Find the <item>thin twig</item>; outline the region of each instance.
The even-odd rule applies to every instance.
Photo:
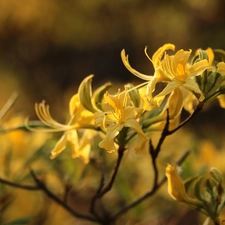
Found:
[[[30,190],[34,191],[35,190],[40,190],[39,187],[31,185],[23,185],[12,182],[4,179],[0,178],[0,183],[1,183],[14,187],[22,189]]]
[[[119,169],[124,153],[124,151],[127,149],[123,147],[119,147],[118,152],[118,156],[116,164],[114,170],[110,179],[106,186],[104,187],[104,176],[103,172],[102,175],[99,187],[96,192],[96,193],[93,197],[91,201],[90,211],[98,220],[102,220],[98,214],[95,209],[96,203],[97,200],[102,198],[106,193],[110,191],[113,185]]]
[[[90,212],[91,213],[97,218],[100,219],[100,217],[96,211],[95,208],[97,198],[98,200],[98,195],[103,187],[104,185],[104,175],[102,172],[101,180],[99,185],[99,189],[98,187],[96,194],[92,199],[91,201]]]
[[[166,123],[163,130],[160,138],[156,148],[155,149],[154,154],[154,158],[158,158],[157,157],[161,149],[161,147],[165,139],[168,135],[169,129],[170,119],[169,115],[169,111],[167,108],[167,112]]]
[[[36,186],[30,185],[23,185],[12,182],[4,179],[0,178],[0,183],[1,183],[17,188],[29,190],[34,191],[39,191],[41,190],[50,198],[60,205],[69,212],[73,215],[79,218],[85,219],[93,222],[97,222],[99,221],[89,215],[79,213],[73,210],[66,202],[67,201],[63,201],[55,195],[47,188],[45,184],[36,177],[35,173],[31,170],[30,172],[36,184]]]
[[[151,140],[149,142],[149,152],[151,156],[153,169],[154,173],[154,177],[153,186],[156,186],[158,181],[158,169],[156,163],[156,159],[158,154],[155,154],[156,151],[155,150]]]
[[[120,216],[129,210],[143,201],[154,194],[165,182],[167,179],[165,175],[161,180],[161,181],[154,185],[153,186],[151,190],[147,192],[143,195],[137,199],[126,205],[117,212],[111,217],[114,221]],[[186,151],[176,163],[178,165],[182,164],[182,162],[186,159],[190,152],[189,150],[187,151]]]
[[[42,181],[37,178],[34,172],[34,171],[31,170],[30,172],[36,184],[39,189],[40,190],[41,190],[50,198],[60,205],[69,212],[78,218],[80,218],[95,222],[97,222],[96,219],[89,215],[79,213],[73,210],[67,203],[63,201],[51,192]]]
[[[108,183],[103,189],[98,192],[100,193],[97,193],[98,198],[100,198],[109,191],[110,191],[112,187],[118,172],[118,170],[122,160],[124,152],[127,149],[123,147],[119,147],[118,154],[117,162],[112,175],[111,178]]]

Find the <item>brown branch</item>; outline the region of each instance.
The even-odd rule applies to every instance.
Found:
[[[96,211],[95,208],[97,198],[98,200],[98,195],[103,187],[104,185],[104,175],[102,172],[101,180],[99,185],[99,189],[98,187],[96,194],[92,199],[91,201],[90,212],[91,213],[97,218],[100,219],[100,217]]]
[[[73,215],[78,218],[80,218],[95,222],[99,222],[95,218],[89,215],[79,213],[75,211],[64,201],[63,201],[51,192],[42,181],[37,178],[34,172],[34,171],[31,170],[30,172],[38,188],[44,192],[48,197],[60,205],[69,212]]]
[[[124,151],[127,149],[123,147],[119,147],[118,152],[118,156],[116,164],[114,170],[110,179],[106,186],[104,188],[104,176],[103,172],[102,175],[99,187],[96,192],[96,193],[92,199],[91,201],[90,212],[99,220],[101,220],[100,216],[97,213],[95,209],[96,203],[97,200],[102,198],[106,193],[110,191],[113,185],[119,169],[124,153]]]
[[[156,148],[155,148],[154,152],[151,153],[152,157],[156,159],[161,149],[161,147],[165,139],[168,135],[169,129],[170,119],[169,115],[169,111],[167,108],[167,112],[166,123],[162,132],[161,136],[159,140]]]
[[[14,187],[22,189],[30,190],[34,191],[35,190],[39,190],[39,187],[31,185],[23,185],[12,182],[4,179],[0,178],[0,183],[1,183]]]
[[[120,216],[129,210],[143,201],[150,197],[154,194],[155,194],[158,189],[164,184],[166,180],[166,176],[164,176],[161,180],[160,182],[153,184],[153,186],[150,191],[147,192],[143,195],[130,203],[126,205],[117,212],[111,217],[114,221]],[[190,152],[189,150],[187,151],[186,151],[176,163],[178,165],[182,164],[185,159],[186,159]]]
[[[79,213],[75,211],[64,201],[63,201],[52,193],[46,186],[43,182],[38,179],[33,171],[31,170],[30,172],[36,184],[35,186],[33,185],[23,185],[12,182],[4,179],[0,178],[0,183],[1,183],[17,188],[29,190],[34,191],[39,191],[41,190],[50,198],[60,205],[76,217],[85,219],[90,221],[97,222],[97,220],[91,216],[84,214]]]
[[[103,189],[98,192],[100,193],[97,193],[97,197],[100,198],[109,191],[110,191],[112,187],[118,172],[118,170],[122,160],[124,152],[127,149],[123,147],[119,147],[118,154],[117,162],[112,175],[108,183]]]

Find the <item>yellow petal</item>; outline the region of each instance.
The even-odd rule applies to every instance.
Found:
[[[84,163],[88,163],[89,161],[89,155],[91,146],[90,143],[90,135],[87,134],[88,131],[85,131],[79,141],[78,137],[77,132],[76,130],[70,130],[68,136],[68,142],[70,143],[72,150],[72,158],[81,158]]]
[[[214,53],[212,49],[213,48],[208,48],[204,51],[207,53],[208,57],[209,64],[212,65],[213,63],[214,57]]]
[[[121,131],[123,127],[123,125],[119,124],[112,124],[107,127],[107,132],[105,138],[99,143],[99,147],[104,149],[111,153],[111,152],[115,152],[116,150],[115,141],[114,143],[114,138],[118,135],[119,131]]]
[[[126,121],[125,126],[126,126],[132,129],[137,132],[138,136],[138,140],[135,145],[135,152],[138,153],[142,152],[144,149],[144,147],[148,141],[148,139],[146,135],[144,133],[139,124],[135,119],[130,119],[132,120]]]
[[[225,63],[223,62],[221,62],[217,64],[217,72],[221,74],[221,75],[225,75]]]
[[[176,166],[172,166],[168,164],[166,168],[166,174],[168,181],[168,192],[171,196],[173,198],[176,200],[183,202],[186,202],[187,196],[185,188],[183,183],[179,175],[178,176],[177,168]]]
[[[168,100],[169,108],[169,113],[170,119],[174,119],[175,118],[179,115],[180,115],[181,111],[183,107],[183,96],[182,92],[180,88],[176,88],[170,96]]]
[[[220,106],[223,108],[225,108],[225,94],[221,94],[223,95],[220,95],[217,97],[219,101]]]
[[[131,66],[128,59],[128,55],[126,55],[124,48],[121,52],[121,58],[123,63],[128,70],[133,74],[141,79],[146,80],[150,80],[154,77],[152,76],[150,76],[139,72],[133,68]]]
[[[153,54],[152,59],[153,64],[155,68],[156,69],[159,64],[160,61],[162,57],[164,52],[167,50],[173,50],[174,52],[175,48],[175,45],[168,43],[169,44],[165,44],[161,47]]]
[[[70,100],[69,105],[69,110],[71,117],[75,112],[76,110],[79,106],[80,105],[79,98],[78,94],[75,94],[75,96],[74,94]]]
[[[192,198],[187,195],[183,182],[179,175],[178,176],[177,168],[176,166],[172,166],[168,164],[166,168],[166,175],[168,182],[168,192],[172,198],[173,198],[178,201],[183,202],[185,202],[194,206],[194,207],[201,208],[203,204],[202,203],[201,201]]]
[[[59,155],[66,147],[67,141],[67,136],[68,132],[65,132],[63,135],[56,144],[54,148],[51,152],[51,159],[53,159]]]

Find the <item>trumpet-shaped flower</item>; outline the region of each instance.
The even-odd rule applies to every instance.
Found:
[[[195,79],[195,76],[202,74],[208,67],[209,69],[209,64],[207,60],[203,60],[196,63],[192,65],[188,63],[188,60],[190,56],[191,52],[191,50],[188,51],[180,50],[174,55],[170,56],[166,54],[165,54],[164,58],[161,63],[160,68],[161,72],[165,74],[165,76],[169,78],[170,82],[168,82],[167,86],[157,95],[154,98],[157,102],[159,98],[159,103],[161,102],[161,98],[166,95],[171,93],[171,91],[181,86],[200,95],[199,101],[200,99],[200,101],[204,100],[204,97]]]
[[[151,59],[150,58],[145,51],[147,56],[153,64],[154,70],[155,68],[154,76],[150,76],[140,73],[132,68],[129,63],[128,58],[125,54],[124,49],[121,53],[122,60],[127,69],[135,75],[144,80],[149,80],[148,87],[148,94],[150,99],[155,105],[160,106],[166,95],[170,94],[173,90],[181,86],[199,95],[199,100],[202,101],[204,97],[199,87],[195,80],[195,76],[199,75],[205,71],[209,67],[209,62],[206,60],[202,60],[192,65],[187,62],[189,58],[192,50],[186,51],[182,50],[182,49],[175,53],[175,55],[168,55],[165,51],[170,49],[173,50],[175,49],[175,46],[171,44],[166,44],[158,49]],[[165,88],[153,97],[153,93],[158,82],[166,82],[167,84]],[[162,58],[163,54],[165,56]]]
[[[138,136],[138,140],[139,140],[135,149],[137,152],[141,150],[148,140],[148,139],[143,132],[138,122],[138,119],[143,110],[141,108],[137,108],[133,106],[128,94],[126,90],[124,92],[120,92],[115,95],[111,95],[107,93],[104,95],[105,105],[107,107],[106,111],[98,112],[95,113],[95,121],[97,126],[101,126],[105,130],[106,134],[103,140],[99,144],[100,147],[105,149],[109,152],[114,152],[116,149],[115,142],[115,138],[120,132],[124,127],[128,127],[136,132]]]
[[[126,68],[132,73],[139,78],[147,81],[148,83],[147,93],[149,96],[147,97],[151,98],[152,94],[153,91],[154,93],[156,83],[160,81],[162,82],[169,81],[167,77],[159,70],[159,65],[160,67],[162,57],[164,53],[168,50],[175,50],[175,45],[171,44],[166,44],[161,47],[153,54],[152,59],[151,59],[147,53],[147,46],[144,51],[148,59],[152,62],[155,72],[154,71],[154,76],[144,74],[139,72],[133,68],[131,66],[128,59],[128,55],[126,55],[124,48],[121,52],[121,55],[122,61]]]
[[[50,128],[42,129],[36,129],[29,127],[30,130],[49,132],[55,132],[64,131],[64,133],[55,146],[51,152],[51,157],[52,159],[58,156],[66,147],[68,142],[72,148],[72,157],[80,157],[86,164],[89,160],[90,140],[93,134],[88,131],[83,132],[83,136],[79,139],[78,138],[77,129],[82,129],[82,128],[94,126],[93,121],[94,123],[94,115],[89,111],[85,109],[80,102],[78,94],[75,94],[71,99],[69,105],[70,118],[68,124],[62,124],[53,119],[50,113],[48,104],[47,106],[44,101],[40,103],[35,105],[35,110],[37,115],[41,122]]]
[[[178,201],[187,203],[197,207],[201,207],[202,206],[202,202],[198,201],[200,200],[194,199],[192,198],[187,195],[184,184],[180,176],[178,175],[177,168],[176,166],[172,166],[168,164],[166,168],[166,175],[168,182],[168,192],[172,198],[173,198]]]

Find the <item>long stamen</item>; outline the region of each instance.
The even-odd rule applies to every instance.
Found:
[[[144,52],[146,56],[152,63],[154,66],[154,64],[152,60],[149,56],[147,52],[148,47],[146,46],[144,50]]]
[[[45,101],[42,101],[40,104],[36,103],[35,106],[35,110],[38,117],[43,124],[49,127],[49,128],[44,129],[40,128],[42,129],[33,128],[29,126],[28,121],[27,122],[25,126],[30,130],[33,131],[53,132],[65,131],[68,130],[75,129],[77,128],[77,124],[71,125],[70,124],[73,119],[73,116],[70,120],[69,123],[69,125],[65,125],[57,122],[57,121],[53,119],[50,113],[49,106],[50,105],[45,105]]]
[[[140,84],[129,89],[128,88],[125,90],[127,93],[134,90],[134,89],[138,89],[148,84],[150,82],[148,81],[145,82]],[[125,88],[126,88],[126,87],[125,86]]]

